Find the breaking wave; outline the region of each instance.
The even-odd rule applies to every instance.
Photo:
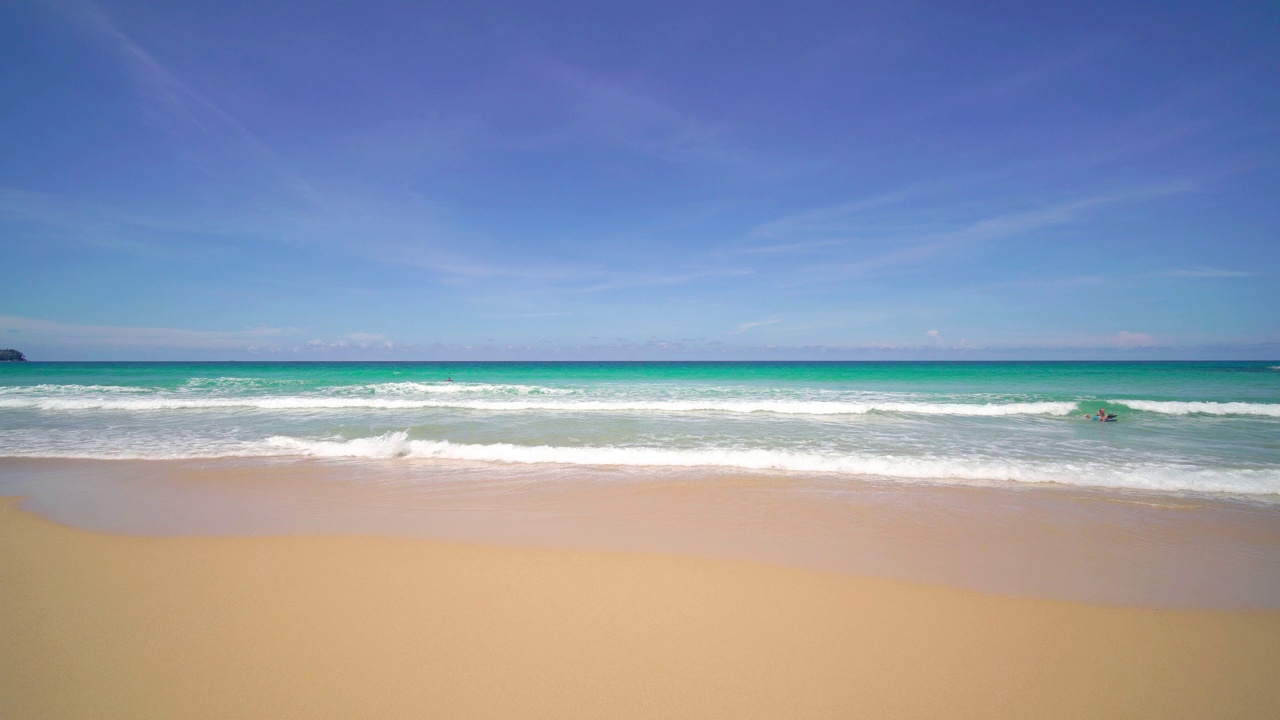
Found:
[[[461,443],[444,440],[411,439],[405,430],[352,439],[323,439],[277,435],[262,440],[198,438],[116,438],[80,436],[0,439],[0,457],[124,460],[159,460],[259,458],[316,458],[357,461],[461,461],[514,466],[563,466],[636,468],[656,471],[686,468],[694,470],[795,473],[844,477],[969,484],[1020,483],[1174,492],[1280,495],[1280,467],[1211,467],[1176,461],[1045,458],[920,455],[715,446],[685,447],[588,445],[584,446],[526,445],[510,443]]]
[[[425,394],[471,394],[482,393],[528,395],[555,395],[568,394],[574,391],[564,388],[555,388],[535,385],[441,382],[428,383],[408,381],[396,382],[375,383],[340,389],[349,392],[371,392],[377,394],[400,395]]]
[[[671,468],[713,468],[870,476],[929,481],[1050,483],[1150,490],[1271,494],[1280,493],[1280,469],[1212,469],[1173,464],[1118,467],[1079,464],[1018,462],[1005,463],[897,456],[834,456],[782,450],[730,448],[675,449],[656,447],[596,447],[528,446],[505,443],[467,444],[438,440],[414,440],[404,431],[373,437],[345,440],[312,440],[275,435],[265,442],[282,453],[324,458],[398,458],[455,460],[515,464],[545,464]]]
[[[397,410],[434,408],[505,412],[537,411],[558,412],[637,412],[682,413],[688,412],[767,413],[790,415],[858,415],[874,412],[969,416],[1050,415],[1061,416],[1076,412],[1077,404],[1070,402],[1040,402],[972,404],[877,401],[852,402],[818,401],[638,400],[634,401],[450,400],[317,396],[199,398],[164,396],[119,398],[107,396],[77,397],[0,397],[0,407],[36,409],[50,411],[99,410],[137,411],[222,409],[296,410],[373,409]]]
[[[1280,403],[1213,402],[1207,401],[1198,402],[1127,400],[1111,400],[1109,403],[1123,405],[1132,409],[1141,411],[1175,415],[1203,414],[1212,415],[1251,415],[1273,417],[1280,417]]]

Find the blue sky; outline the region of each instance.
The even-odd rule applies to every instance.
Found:
[[[1280,348],[1280,7],[1266,3],[754,3],[101,2],[19,0],[0,5],[0,340],[38,359],[411,359],[1276,358]]]

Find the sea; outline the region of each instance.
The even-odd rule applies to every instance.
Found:
[[[130,362],[64,363],[29,362],[0,364],[0,458],[69,458],[131,461],[228,458],[319,459],[369,465],[480,469],[494,476],[538,469],[537,479],[580,476],[607,467],[610,476],[801,476],[830,488],[852,483],[1087,487],[1122,492],[1228,496],[1280,503],[1280,362]],[[1118,416],[1114,423],[1089,420],[1101,408]]]

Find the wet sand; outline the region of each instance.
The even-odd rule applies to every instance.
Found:
[[[173,535],[374,534],[480,544],[658,553],[741,560],[972,589],[990,593],[1166,609],[1280,609],[1280,505],[1275,501],[1190,497],[1045,486],[975,487],[852,481],[790,476],[621,472],[612,468],[562,469],[549,473],[519,467],[402,461],[136,461],[4,459],[0,461],[0,495],[27,495],[24,506],[67,525],[114,534]]]
[[[648,554],[455,544],[421,539],[364,536],[134,537],[98,534],[54,524],[5,502],[0,509],[0,715],[8,718],[350,718],[800,717],[1169,718],[1270,718],[1280,715],[1280,613],[1146,610],[984,594],[958,589],[743,562]]]

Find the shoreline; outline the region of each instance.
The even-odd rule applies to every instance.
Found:
[[[963,588],[990,593],[1124,606],[1173,609],[1280,609],[1280,529],[1274,506],[1249,502],[1039,487],[1010,489],[869,483],[830,486],[795,478],[720,474],[652,476],[600,469],[575,474],[545,475],[525,471],[501,476],[491,468],[393,462],[255,461],[65,461],[0,459],[0,495],[29,495],[23,507],[74,527],[116,534],[176,536],[231,536],[357,534],[537,548],[638,552],[742,561]]]
[[[13,499],[0,501],[0,638],[0,711],[13,718],[166,717],[624,717],[1135,717],[1274,717],[1280,710],[1280,612],[1158,611],[991,595],[957,589],[734,561],[633,553],[475,545],[375,536],[131,537],[99,534],[62,526],[19,509]]]

